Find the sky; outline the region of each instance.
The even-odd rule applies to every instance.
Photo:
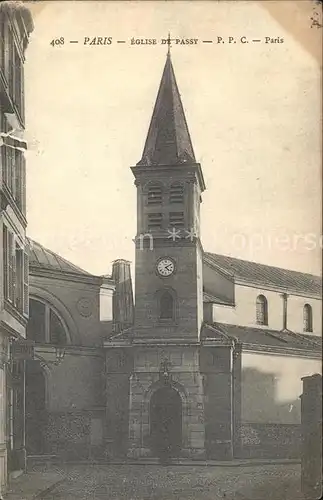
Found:
[[[318,274],[321,268],[321,112],[320,63],[300,40],[260,2],[154,2],[46,1],[27,3],[33,15],[35,27],[26,54],[25,75],[27,159],[27,200],[28,236],[93,274],[109,274],[113,259],[123,258],[134,262],[134,238],[136,230],[136,190],[130,167],[140,160],[167,52],[165,45],[131,45],[130,38],[166,38],[170,31],[172,38],[197,38],[197,45],[173,45],[170,51],[197,161],[201,163],[206,184],[201,211],[202,244],[205,250],[272,265]],[[242,35],[249,39],[282,38],[284,43],[238,43]],[[112,45],[84,45],[84,38],[112,37]],[[236,37],[237,43],[215,43],[218,37]],[[309,19],[305,18],[305,27],[313,37]],[[52,46],[50,41],[62,38],[65,43]],[[269,4],[288,4],[280,0]],[[201,40],[215,40],[211,45]],[[123,45],[115,40],[126,40]]]

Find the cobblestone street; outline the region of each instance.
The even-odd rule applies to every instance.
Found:
[[[296,465],[268,465],[243,467],[193,466],[177,466],[135,465],[85,466],[70,466],[64,470],[67,479],[44,498],[49,500],[174,500],[267,500],[300,500],[300,467]]]

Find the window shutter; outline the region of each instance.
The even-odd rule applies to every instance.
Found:
[[[24,252],[23,267],[23,313],[25,316],[29,316],[29,260],[28,253]]]
[[[9,271],[8,260],[8,231],[6,227],[7,226],[3,226],[3,249],[4,257],[3,261],[4,267],[4,296],[7,300],[8,298],[8,275]]]
[[[20,182],[21,194],[21,210],[24,216],[25,214],[26,216],[26,160],[24,154],[21,154],[21,172],[20,170],[21,178]]]
[[[14,242],[14,238],[13,234],[9,231],[8,232],[8,299],[12,302],[14,302],[15,289],[15,255]]]
[[[16,304],[19,292],[19,288],[17,278],[17,265],[16,252],[14,236],[12,234],[12,246],[11,250],[12,268],[12,299],[11,299],[14,305],[18,305]]]
[[[21,94],[20,98],[21,112],[21,116],[24,124],[25,122],[25,97],[24,78],[24,67],[23,63],[20,63],[21,79]]]
[[[14,199],[16,200],[17,196],[19,195],[17,191],[17,181],[19,177],[18,166],[18,156],[16,153],[15,149],[11,148],[12,162],[12,171],[11,188],[12,194]]]

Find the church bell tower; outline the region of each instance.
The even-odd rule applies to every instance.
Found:
[[[170,53],[168,53],[141,160],[132,169],[137,189],[137,205],[135,321],[135,338],[198,341],[203,318],[202,249],[200,239],[200,212],[201,194],[205,188],[201,166],[196,161],[179,91],[176,81]]]
[[[129,438],[128,457],[160,456],[166,452],[175,457],[203,458],[205,453],[204,394],[203,376],[200,371],[200,334],[203,318],[202,247],[200,241],[200,212],[201,194],[205,188],[201,167],[196,161],[169,52],[168,53],[141,160],[132,169],[137,190],[137,221],[135,281],[135,319],[129,352],[132,352],[132,367],[129,383]]]

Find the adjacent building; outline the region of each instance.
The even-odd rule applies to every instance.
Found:
[[[9,471],[24,469],[25,460],[24,421],[24,362],[13,358],[11,345],[15,342],[25,338],[28,315],[28,257],[26,251],[26,174],[24,152],[26,145],[23,139],[23,133],[25,126],[24,97],[24,64],[29,35],[33,28],[32,18],[28,9],[20,2],[4,2],[0,3],[0,215],[0,424],[0,492],[6,489]]]
[[[62,459],[78,460],[105,455],[107,428],[105,399],[105,354],[102,347],[105,339],[127,328],[132,322],[133,309],[132,288],[129,263],[122,260],[114,261],[112,268],[112,274],[104,276],[93,276],[34,241],[29,240],[29,320],[27,328],[27,339],[34,344],[33,360],[26,360],[26,449],[29,457],[37,457],[56,456]]]

